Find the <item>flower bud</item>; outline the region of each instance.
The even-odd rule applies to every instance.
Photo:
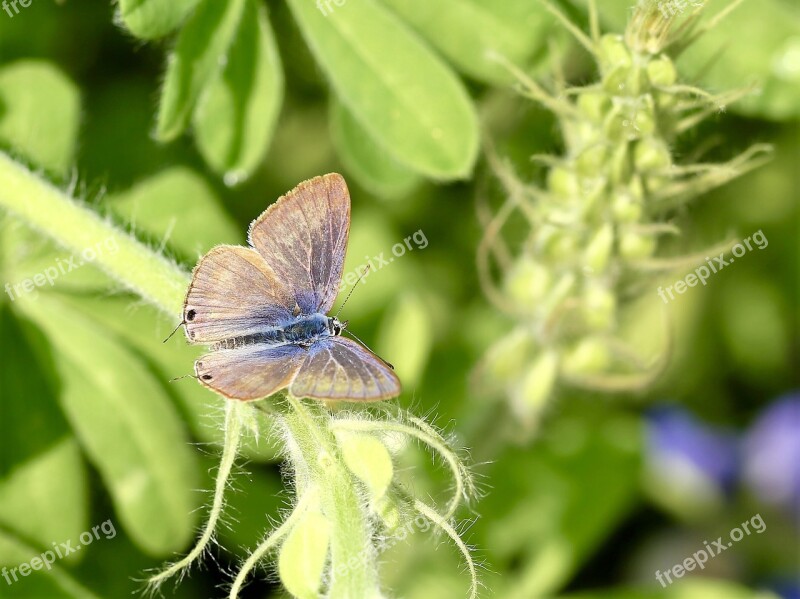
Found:
[[[582,114],[595,123],[600,123],[603,119],[610,108],[611,102],[608,94],[598,91],[588,91],[579,95],[577,102],[578,109]]]
[[[598,56],[602,71],[606,72],[618,66],[628,66],[632,64],[632,59],[630,51],[621,35],[613,34],[605,34],[600,40]]]
[[[302,513],[282,544],[278,558],[278,571],[281,581],[292,596],[304,599],[318,598],[322,584],[324,569],[326,565],[330,540],[330,523],[316,505]]]
[[[613,246],[613,229],[610,223],[604,223],[595,234],[586,249],[584,256],[585,263],[594,273],[600,273],[606,270]]]
[[[582,376],[598,374],[604,372],[609,366],[611,362],[611,358],[610,353],[603,339],[596,337],[587,337],[582,339],[573,347],[564,353],[562,364],[562,370],[564,373],[576,376]]]
[[[604,285],[598,282],[588,286],[584,291],[582,298],[582,309],[583,319],[589,329],[596,331],[606,331],[610,329],[614,326],[616,319],[616,298],[612,290],[609,289]]]
[[[673,62],[670,58],[663,54],[653,59],[647,65],[647,73],[649,80],[653,86],[660,87],[667,87],[675,84],[677,80],[677,72]]]
[[[548,175],[548,187],[553,193],[560,197],[569,199],[577,197],[580,191],[580,184],[576,175],[573,170],[565,167],[556,166],[551,169]]]
[[[551,350],[543,353],[538,357],[531,368],[522,379],[514,396],[514,409],[526,420],[536,419],[543,409],[553,392],[559,367],[559,357],[557,351]]]
[[[550,270],[538,262],[527,256],[524,256],[517,260],[507,274],[505,282],[505,291],[514,302],[524,307],[532,307],[542,299],[550,289],[552,278]]]
[[[642,140],[637,143],[634,151],[634,160],[637,170],[644,173],[651,172],[662,172],[668,168],[672,162],[670,153],[664,143],[654,138],[648,138]]]
[[[597,144],[586,148],[579,154],[576,160],[576,164],[578,172],[581,176],[594,178],[602,175],[607,153],[606,146]]]
[[[630,231],[620,233],[619,242],[619,251],[621,256],[628,260],[636,260],[649,257],[654,253],[656,246],[656,241],[654,236]]]
[[[345,431],[337,431],[336,435],[341,449],[344,461],[350,471],[363,482],[369,492],[370,498],[373,505],[385,494],[393,478],[394,472],[391,457],[385,445],[376,437],[370,434]]]

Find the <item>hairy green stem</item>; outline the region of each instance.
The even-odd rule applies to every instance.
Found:
[[[6,154],[0,153],[0,206],[69,251],[78,253],[113,240],[118,250],[112,252],[97,252],[93,263],[119,283],[163,311],[173,316],[180,313],[185,293],[189,283],[189,275],[177,265],[151,249],[109,221],[105,220],[89,207],[71,197],[40,176],[10,158]]]
[[[381,597],[376,557],[371,550],[372,545],[368,516],[357,493],[353,480],[340,454],[334,435],[314,412],[324,408],[307,406],[297,399],[289,396],[288,400],[292,409],[283,418],[291,442],[303,461],[308,475],[313,479],[319,489],[321,510],[331,523],[331,545],[330,584],[327,596],[331,599],[345,599],[354,598],[373,599]]]

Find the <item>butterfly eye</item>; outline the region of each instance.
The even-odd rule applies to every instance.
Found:
[[[186,320],[189,321],[193,321],[196,315],[196,311],[193,309],[191,309],[187,311],[186,316]]]

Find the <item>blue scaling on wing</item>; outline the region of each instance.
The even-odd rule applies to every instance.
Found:
[[[386,399],[398,395],[400,391],[400,383],[392,368],[371,352],[356,342],[344,337],[323,337],[315,342],[308,350],[308,354],[289,388],[290,392],[295,396],[322,399],[338,399],[355,401]]]

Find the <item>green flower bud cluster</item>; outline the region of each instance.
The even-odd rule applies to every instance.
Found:
[[[592,37],[583,34],[556,9],[549,7],[596,59],[599,80],[582,87],[567,87],[562,82],[550,93],[509,64],[525,94],[556,112],[565,145],[562,157],[538,157],[549,168],[543,188],[526,185],[490,152],[489,159],[510,198],[488,226],[478,257],[482,283],[489,298],[518,322],[516,328],[489,351],[480,368],[481,377],[505,393],[514,414],[531,430],[559,385],[568,384],[591,389],[633,389],[652,379],[617,335],[625,288],[654,261],[661,237],[676,230],[662,222],[668,211],[754,167],[764,148],[754,148],[725,165],[677,165],[671,149],[677,136],[737,96],[733,94],[714,97],[703,90],[680,84],[671,52],[691,37],[696,15],[665,15],[652,0],[639,3],[625,35],[599,35],[595,3],[591,3]],[[505,243],[500,230],[510,215],[509,204],[531,224],[520,253],[502,267],[499,283],[489,267],[490,256],[502,245],[503,249],[520,244]]]

